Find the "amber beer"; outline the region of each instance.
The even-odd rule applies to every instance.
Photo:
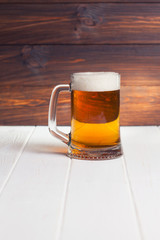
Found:
[[[67,155],[72,158],[87,160],[103,160],[112,159],[122,156],[122,151],[119,128],[120,104],[119,100],[120,98],[120,74],[113,72],[84,72],[80,73],[73,73],[71,76],[71,80],[70,84],[62,84],[55,86],[52,92],[49,106],[48,123],[50,133],[68,145],[68,151]],[[71,110],[72,114],[71,119],[71,132],[67,134],[57,128],[56,121],[56,109],[58,96],[61,91],[71,91]]]
[[[108,73],[78,73],[73,75],[71,85],[72,90],[71,95],[71,107],[72,111],[71,126],[71,143],[72,147],[77,147],[81,149],[96,148],[103,148],[112,147],[120,144],[119,120],[120,90],[120,83],[119,74],[107,72]]]

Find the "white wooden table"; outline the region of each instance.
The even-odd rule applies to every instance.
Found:
[[[71,160],[65,155],[68,147],[50,135],[47,127],[0,127],[0,239],[5,240],[160,240],[160,127],[152,126],[154,127],[121,127],[121,136],[124,152],[124,156],[115,160],[103,161],[93,161]]]

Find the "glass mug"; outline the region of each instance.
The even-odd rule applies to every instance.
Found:
[[[50,133],[58,138],[68,145],[68,156],[71,158],[91,160],[99,160],[116,158],[122,155],[119,121],[120,111],[120,74],[113,72],[83,72],[81,73],[73,73],[71,76],[71,81],[70,85],[68,84],[57,85],[52,92],[50,101],[48,123]],[[59,91],[71,91],[71,133],[66,134],[56,128],[56,108]]]

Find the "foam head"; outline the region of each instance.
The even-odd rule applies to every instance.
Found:
[[[110,91],[119,90],[120,88],[120,76],[118,73],[112,72],[83,72],[79,73],[73,73],[71,76],[71,86],[72,90],[87,91]]]

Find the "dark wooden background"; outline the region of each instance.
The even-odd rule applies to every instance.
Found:
[[[47,125],[48,107],[51,91],[56,84],[65,83],[69,83],[71,73],[82,71],[115,71],[120,73],[122,78],[121,83],[121,125],[156,125],[160,124],[160,0],[143,0],[142,4],[139,0],[87,0],[65,0],[0,0],[0,125]],[[60,94],[58,109],[58,123],[61,125],[69,125],[70,119],[70,93]]]

